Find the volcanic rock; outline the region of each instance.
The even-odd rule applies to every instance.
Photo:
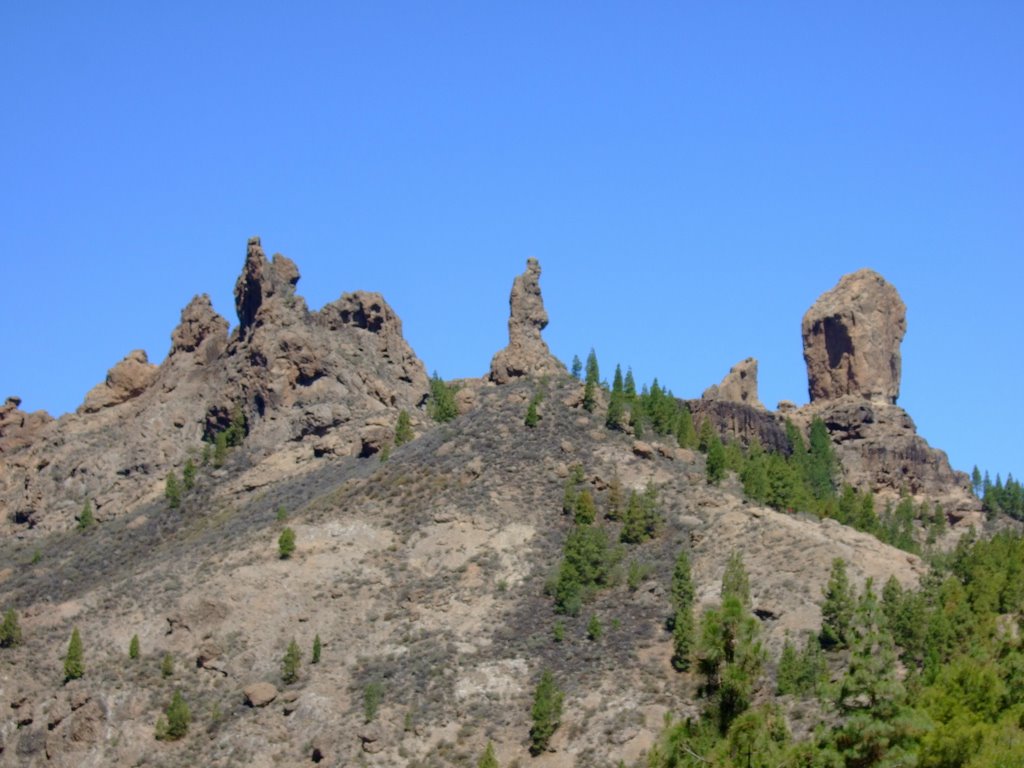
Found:
[[[708,400],[717,400],[744,403],[759,408],[764,408],[758,398],[757,387],[757,376],[758,364],[755,358],[750,357],[733,366],[720,384],[711,386],[703,393],[702,398]]]
[[[140,395],[155,379],[158,367],[150,364],[145,350],[134,350],[107,372],[106,380],[89,391],[80,409],[82,413],[93,413],[102,409],[121,404]]]
[[[8,453],[31,444],[41,430],[48,424],[54,421],[46,411],[26,412],[20,409],[21,399],[15,396],[10,396],[0,408],[0,454]]]
[[[180,324],[172,333],[172,346],[168,356],[186,352],[193,352],[201,347],[207,340],[219,342],[221,349],[227,340],[228,322],[214,311],[209,297],[206,293],[194,297],[182,311]]]
[[[507,384],[514,378],[528,375],[563,374],[567,372],[565,366],[553,356],[541,336],[541,331],[548,325],[548,316],[543,304],[539,283],[541,268],[536,258],[529,258],[525,272],[515,278],[510,295],[509,342],[508,346],[496,353],[491,362],[490,380],[498,384]]]
[[[808,372],[810,401],[829,400],[852,394],[871,401],[895,404],[899,393],[901,370],[900,344],[906,332],[906,309],[896,289],[875,272],[865,269],[843,276],[835,287],[821,296],[803,317],[802,328],[804,356]]]

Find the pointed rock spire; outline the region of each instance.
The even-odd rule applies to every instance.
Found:
[[[541,336],[541,331],[548,325],[548,316],[543,304],[539,283],[541,268],[536,258],[528,258],[525,272],[514,279],[510,296],[509,345],[497,353],[492,360],[489,379],[498,384],[505,384],[517,377],[528,375],[563,374],[567,372],[565,366],[553,356]]]
[[[757,383],[758,363],[755,358],[750,357],[733,366],[720,384],[709,387],[702,395],[702,399],[736,402],[744,403],[757,408],[764,408],[758,398]]]
[[[269,262],[261,246],[260,237],[250,237],[248,243],[245,265],[236,283],[234,294],[239,324],[239,337],[244,339],[248,335],[248,331],[255,323],[257,314],[267,299],[277,296],[285,298],[294,296],[294,289],[300,277],[298,269],[294,262],[281,254],[275,254]]]

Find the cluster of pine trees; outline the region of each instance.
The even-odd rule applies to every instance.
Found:
[[[993,517],[999,514],[1005,514],[1017,520],[1024,520],[1024,486],[1009,473],[1004,484],[998,473],[993,483],[987,470],[983,476],[976,465],[972,473],[972,484],[975,495],[982,500],[983,507],[989,515]]]
[[[788,639],[776,666],[775,693],[804,701],[817,716],[813,737],[796,742],[789,733],[780,700],[765,696],[764,656],[757,638],[757,622],[750,612],[742,563],[734,555],[723,579],[721,606],[705,612],[691,646],[705,704],[703,717],[669,724],[649,758],[648,768],[728,768],[790,765],[811,768],[870,768],[874,766],[916,765],[931,768],[983,768],[1020,765],[1024,749],[1024,646],[1019,627],[1024,608],[1024,538],[1004,533],[985,541],[967,536],[953,553],[938,558],[919,590],[906,590],[894,577],[878,592],[870,579],[857,595],[842,560],[835,560],[827,587],[820,634],[806,637],[802,650]]]

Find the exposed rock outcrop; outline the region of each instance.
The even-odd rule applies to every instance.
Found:
[[[538,261],[531,257],[527,262],[526,271],[515,278],[510,295],[509,342],[508,346],[496,353],[491,363],[490,380],[498,384],[508,384],[512,379],[526,375],[563,374],[567,372],[565,366],[553,356],[541,336],[541,331],[548,325],[548,316],[543,304],[539,283],[541,269]]]
[[[150,366],[144,352],[135,351],[111,369],[105,382],[90,392],[80,410],[48,426],[43,418],[23,414],[12,399],[0,414],[0,530],[16,525],[58,530],[74,524],[74,516],[88,497],[101,520],[130,511],[138,502],[159,498],[167,471],[181,468],[189,454],[197,457],[204,440],[228,426],[235,411],[241,409],[246,421],[245,453],[249,462],[269,461],[281,472],[297,472],[316,456],[361,456],[378,451],[391,442],[399,408],[409,411],[415,421],[429,388],[425,367],[402,337],[402,322],[378,293],[349,293],[313,314],[294,290],[300,274],[294,262],[278,254],[268,261],[257,238],[251,238],[235,292],[239,324],[229,338],[227,322],[214,311],[207,296],[196,296],[182,311],[180,324],[172,331],[170,352],[160,366]],[[272,476],[268,464],[257,483]]]
[[[215,357],[227,342],[228,324],[226,320],[214,311],[209,297],[206,293],[194,297],[182,311],[180,325],[171,333],[172,345],[168,356],[194,352],[207,342],[217,345],[211,356]]]
[[[695,427],[699,429],[703,419],[710,419],[720,435],[727,439],[736,439],[746,447],[756,440],[767,450],[785,454],[790,450],[786,439],[784,418],[765,409],[733,400],[700,398],[702,399],[685,401],[692,415]]]
[[[145,350],[134,350],[108,371],[105,381],[92,389],[86,396],[79,410],[83,413],[93,413],[102,409],[121,404],[142,394],[152,383],[157,375],[158,367],[149,363]]]
[[[702,395],[702,399],[743,403],[758,408],[764,408],[758,398],[757,385],[757,378],[758,364],[756,359],[750,357],[733,366],[720,384],[709,387]]]
[[[53,418],[45,411],[26,412],[20,409],[21,399],[15,396],[10,396],[0,408],[0,454],[10,452],[31,444],[45,426],[53,422]]]
[[[809,395],[812,402],[854,395],[876,402],[895,404],[899,393],[901,370],[900,344],[906,331],[906,309],[896,289],[875,272],[864,269],[844,276],[834,288],[822,295],[804,315],[802,326],[804,357],[808,372]]]

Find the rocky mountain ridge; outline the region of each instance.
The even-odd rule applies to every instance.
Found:
[[[258,239],[251,239],[235,292],[239,324],[233,333],[201,295],[184,308],[167,359],[158,367],[132,352],[86,398],[78,412],[55,420],[21,411],[13,398],[0,411],[0,607],[14,606],[22,617],[24,643],[0,654],[0,765],[426,766],[471,765],[490,740],[504,766],[518,759],[545,768],[632,764],[654,743],[666,713],[696,714],[697,680],[670,668],[671,638],[665,627],[672,562],[681,548],[691,552],[699,606],[714,605],[728,555],[743,552],[766,645],[776,655],[784,639],[819,627],[821,594],[833,558],[847,559],[853,582],[897,580],[909,588],[927,571],[921,559],[831,520],[780,512],[746,501],[736,477],[708,486],[703,455],[665,439],[606,428],[600,404],[593,414],[582,407],[584,385],[570,377],[540,337],[547,320],[534,259],[511,287],[508,346],[496,354],[486,376],[461,382],[458,418],[438,425],[426,415],[426,369],[402,337],[401,321],[380,295],[356,291],[312,313],[295,291],[299,269],[281,254],[267,259]],[[805,430],[816,415],[824,419],[841,460],[843,479],[865,489],[942,502],[957,534],[978,519],[978,506],[941,452],[930,449],[895,402],[899,368],[880,383],[871,371],[875,358],[898,359],[899,311],[862,313],[859,299],[827,305],[829,334],[845,339],[839,356],[810,339],[808,369],[824,380],[841,367],[847,388],[823,390],[808,406],[766,410],[756,395],[756,360],[746,360],[689,406],[697,422],[709,418],[723,436],[787,451],[786,418]],[[545,592],[573,519],[562,511],[563,489],[577,464],[601,514],[600,526],[617,542],[622,522],[605,518],[614,490],[657,489],[661,533],[645,543],[619,545],[620,572],[580,616],[558,616]],[[527,758],[531,690],[542,668],[554,670],[566,689],[566,714],[549,752]],[[176,689],[182,691],[194,714],[189,736],[175,743],[156,742],[153,725]],[[201,464],[202,440],[228,427],[240,409],[247,434],[219,468]],[[59,663],[72,627],[80,628],[86,647],[86,674],[62,686]],[[173,509],[164,497],[164,478],[191,457],[200,467],[194,488]],[[292,638],[303,648],[303,667],[296,682],[281,681],[281,658]],[[297,552],[283,560],[275,543],[286,524],[295,532]],[[399,412],[410,414],[415,440],[394,445]],[[100,524],[76,531],[75,518],[88,499]],[[314,635],[323,641],[323,661],[308,664]],[[523,424],[529,402],[539,403],[536,427]],[[606,628],[600,641],[587,636],[591,616]],[[891,287],[866,274],[865,284],[889,297]],[[126,653],[135,634],[143,650],[134,661]],[[366,710],[369,691],[380,693],[372,718]]]

